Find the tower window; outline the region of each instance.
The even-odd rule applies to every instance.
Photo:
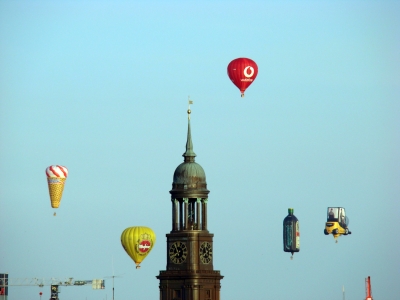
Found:
[[[173,300],[181,300],[181,290],[173,290]]]

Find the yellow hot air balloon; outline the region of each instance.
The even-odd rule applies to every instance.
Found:
[[[150,252],[154,245],[156,241],[156,236],[152,229],[147,227],[141,226],[137,226],[131,227],[125,229],[121,235],[121,243],[123,247],[126,252],[132,259],[136,265],[136,269],[140,269],[140,264],[146,257]]]

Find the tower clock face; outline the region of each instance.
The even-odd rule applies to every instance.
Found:
[[[203,264],[209,264],[212,260],[212,248],[211,244],[207,242],[203,242],[200,246],[199,252],[200,254],[200,259]]]
[[[186,244],[178,241],[179,242],[174,242],[170,247],[169,252],[169,256],[172,262],[176,264],[180,264],[184,262],[186,260],[187,254],[187,249]]]

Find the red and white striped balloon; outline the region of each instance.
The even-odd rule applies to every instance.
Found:
[[[46,173],[47,177],[54,177],[63,178],[67,178],[68,174],[68,170],[65,166],[57,165],[53,165],[46,168]]]

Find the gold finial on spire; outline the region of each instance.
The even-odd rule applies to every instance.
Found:
[[[190,105],[194,103],[192,102],[194,101],[190,100],[190,96],[188,96],[188,111],[187,109],[188,117],[189,121],[190,119],[190,113],[191,115]]]

